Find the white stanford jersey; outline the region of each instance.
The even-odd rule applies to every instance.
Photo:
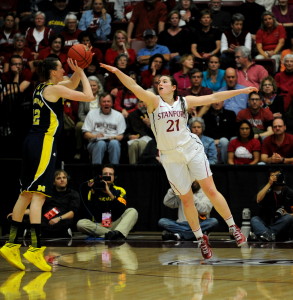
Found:
[[[155,136],[157,143],[157,148],[160,150],[171,150],[175,149],[180,146],[185,144],[190,140],[192,135],[187,125],[187,113],[184,113],[182,109],[180,98],[178,97],[172,106],[161,99],[163,98],[159,97],[159,104],[155,111],[149,114],[151,125],[152,130]],[[185,97],[183,98],[185,106],[187,112],[187,105]]]

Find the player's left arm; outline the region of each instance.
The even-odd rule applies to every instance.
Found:
[[[246,87],[246,88],[235,90],[224,91],[211,94],[210,95],[200,96],[199,97],[190,95],[186,96],[186,100],[188,104],[188,107],[206,105],[214,103],[223,101],[230,98],[240,94],[248,94],[254,91],[256,92],[258,91],[256,87]]]

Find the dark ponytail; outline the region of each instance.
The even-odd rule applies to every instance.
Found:
[[[45,60],[39,62],[37,66],[37,73],[41,82],[48,81],[50,78],[50,71],[52,70],[56,70],[58,65],[57,62],[59,61],[58,57],[48,57],[44,59]]]

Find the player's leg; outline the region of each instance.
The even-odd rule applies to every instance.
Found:
[[[212,176],[208,177],[198,181],[202,189],[214,206],[214,207],[226,222],[229,227],[229,231],[234,237],[236,241],[238,246],[242,245],[246,242],[246,238],[245,237],[241,232],[237,225],[235,223],[229,207],[227,203],[227,202],[223,196],[216,188]]]

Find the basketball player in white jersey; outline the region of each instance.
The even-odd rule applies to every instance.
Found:
[[[210,259],[212,256],[212,251],[209,244],[208,237],[202,233],[198,219],[198,213],[194,204],[191,185],[194,180],[198,181],[202,189],[213,204],[218,213],[223,217],[229,227],[229,231],[234,237],[238,246],[246,243],[246,239],[234,221],[227,203],[225,199],[216,189],[208,161],[204,152],[204,148],[199,138],[190,132],[187,125],[188,114],[187,113],[189,107],[200,106],[222,101],[242,93],[247,94],[258,90],[254,87],[248,87],[243,89],[218,92],[218,93],[199,97],[193,96],[177,97],[177,83],[172,77],[164,75],[160,77],[158,87],[159,96],[143,89],[135,81],[115,67],[103,64],[100,64],[102,67],[115,74],[123,84],[130,90],[142,101],[146,104],[151,123],[151,127],[156,138],[162,164],[165,170],[171,186],[174,191],[180,198],[182,202],[185,216],[195,236],[199,242],[203,259]]]

